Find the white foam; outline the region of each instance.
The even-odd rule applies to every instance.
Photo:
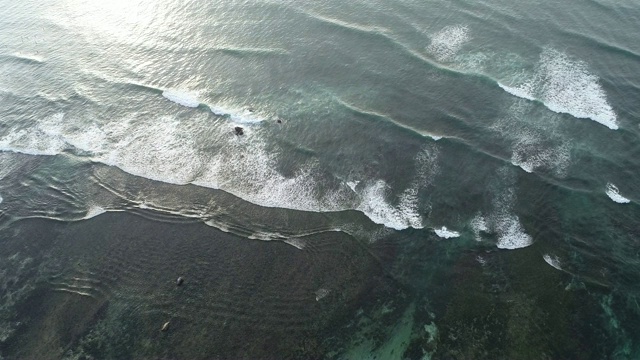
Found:
[[[481,232],[488,232],[489,230],[486,220],[482,215],[478,214],[472,219],[471,224],[471,225],[476,241],[482,241]]]
[[[68,148],[68,144],[60,137],[60,132],[50,131],[49,124],[57,124],[54,128],[60,128],[64,114],[60,113],[42,120],[42,122],[34,128],[9,131],[7,135],[0,140],[0,151],[9,151],[33,155],[55,155],[59,154]]]
[[[597,76],[591,73],[586,63],[582,61],[573,59],[564,53],[553,49],[546,49],[541,53],[538,65],[534,73],[529,80],[515,85],[507,85],[499,82],[500,87],[511,94],[529,100],[539,100],[549,109],[558,113],[566,113],[578,118],[587,118],[593,120],[614,130],[618,128],[616,114],[608,102],[605,91],[600,84]]]
[[[356,188],[360,181],[349,181],[345,183],[347,184],[347,186],[354,192],[356,192]]]
[[[165,116],[159,118],[156,122],[140,127],[134,125],[125,120],[109,129],[108,133],[114,137],[109,145],[109,149],[94,159],[109,165],[115,166],[131,174],[154,180],[178,184],[186,184],[191,182],[199,171],[202,165],[202,157],[193,143],[194,139],[186,134],[179,121],[174,118]]]
[[[446,61],[451,59],[469,39],[469,29],[465,26],[455,25],[457,26],[448,26],[432,36],[430,45],[427,47],[427,51],[434,55],[438,61]]]
[[[561,177],[565,176],[568,167],[570,163],[570,151],[568,145],[564,144],[557,146],[550,145],[542,141],[542,139],[535,137],[524,136],[520,134],[521,137],[516,144],[513,151],[511,160],[512,164],[521,168],[526,172],[530,173],[539,168],[550,168],[557,176]]]
[[[544,254],[543,257],[544,261],[550,265],[558,270],[562,270],[561,265],[561,263],[558,257],[559,256],[552,256],[548,254]]]
[[[533,243],[532,237],[525,232],[518,216],[513,213],[513,208],[516,198],[515,190],[511,187],[508,187],[495,197],[493,202],[494,210],[489,219],[489,227],[498,235],[497,247],[503,249],[515,249],[527,247]],[[503,180],[510,178],[506,173]]]
[[[434,233],[435,232],[437,236],[447,239],[452,238],[456,238],[460,236],[460,233],[455,231],[450,230],[443,226],[442,228],[438,229],[434,229]]]
[[[361,202],[356,208],[361,211],[374,222],[398,230],[409,228],[407,227],[419,228],[423,227],[421,216],[417,212],[417,198],[410,188],[402,194],[399,206],[395,207],[386,201],[386,193],[388,189],[388,185],[382,180],[378,180],[364,188],[361,194]]]
[[[416,155],[416,176],[408,188],[403,191],[398,198],[399,202],[395,207],[386,200],[386,193],[388,189],[388,185],[382,180],[378,180],[374,182],[367,184],[360,193],[361,197],[361,203],[355,208],[361,211],[374,222],[397,230],[401,230],[410,227],[418,229],[424,227],[422,217],[419,212],[419,208],[418,191],[420,187],[430,183],[433,176],[438,170],[437,163],[437,157],[438,153],[435,147],[426,147]]]
[[[517,249],[526,247],[532,244],[533,240],[530,235],[526,234],[519,220],[518,216],[514,215],[509,215],[498,217],[495,222],[495,230],[498,234],[498,241],[496,245],[498,248],[505,249]]]
[[[169,100],[184,106],[194,108],[199,106],[200,102],[197,98],[197,96],[191,93],[185,91],[172,89],[168,89],[163,91],[162,95]]]
[[[513,189],[507,188],[495,197],[493,201],[493,205],[494,209],[487,216],[480,214],[476,215],[470,222],[476,241],[482,241],[481,232],[494,233],[497,237],[496,247],[503,249],[515,249],[527,247],[533,243],[532,237],[525,232],[518,216],[512,213],[515,196]]]
[[[531,87],[531,83],[522,84],[516,87],[508,86],[498,82],[498,86],[510,94],[521,98],[526,99],[531,101],[536,100],[535,96],[533,95],[533,91]]]
[[[103,214],[107,212],[107,210],[101,207],[97,206],[91,206],[88,210],[86,214],[83,218],[84,219],[89,219],[99,215]]]
[[[60,137],[68,144],[79,150],[96,154],[103,152],[107,143],[107,138],[105,133],[95,124],[92,124],[82,127],[73,132],[68,132],[65,134],[61,134]]]
[[[303,240],[299,238],[290,238],[282,241],[297,248],[300,250],[304,250],[304,249],[306,246],[306,242]]]
[[[389,188],[384,180],[371,180],[364,184],[352,184],[329,189],[319,181],[328,174],[314,162],[300,163],[292,175],[284,176],[278,170],[279,149],[268,146],[258,125],[241,137],[234,136],[226,122],[200,122],[195,121],[183,122],[171,116],[148,117],[132,114],[125,118],[102,123],[77,124],[63,121],[64,117],[61,113],[28,129],[13,131],[0,140],[0,149],[42,155],[55,155],[71,148],[94,161],[117,167],[128,173],[150,179],[175,184],[191,184],[224,190],[256,205],[307,211],[339,211],[352,209],[361,211],[373,221],[393,229],[422,228],[422,217],[419,212],[418,189],[425,184],[434,169],[435,153],[420,153],[416,160],[418,174],[407,189],[399,192]]]
[[[608,183],[607,185],[606,192],[610,199],[617,203],[628,203],[631,201],[621,195],[620,194],[618,188],[613,184],[612,183]]]
[[[435,141],[437,141],[443,138],[443,136],[432,135],[428,135]]]

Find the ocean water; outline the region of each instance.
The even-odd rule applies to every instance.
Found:
[[[640,47],[640,5],[634,2],[602,0],[522,3],[493,0],[448,2],[403,0],[331,1],[96,1],[84,0],[0,2],[0,358],[405,359],[636,359],[640,357]]]

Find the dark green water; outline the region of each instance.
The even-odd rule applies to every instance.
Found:
[[[631,359],[640,357],[640,180],[639,108],[640,88],[640,6],[632,2],[580,1],[515,4],[499,0],[467,2],[398,1],[314,2],[174,2],[65,0],[0,4],[0,354],[0,358],[399,359]],[[186,279],[181,287],[174,285],[178,275]]]

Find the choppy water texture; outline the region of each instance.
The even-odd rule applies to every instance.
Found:
[[[413,1],[226,1],[207,2],[47,0],[1,3],[0,20],[0,358],[127,358],[520,359],[635,359],[640,357],[640,122],[640,42],[640,5],[627,1],[513,3],[500,0],[451,2]]]

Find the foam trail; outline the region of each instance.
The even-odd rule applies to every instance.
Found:
[[[198,107],[200,103],[195,95],[184,91],[179,90],[167,89],[162,92],[162,95],[169,100],[184,106],[193,108]]]
[[[553,49],[547,49],[542,52],[535,72],[529,80],[515,85],[510,85],[499,82],[498,85],[507,92],[515,96],[529,100],[539,100],[549,109],[555,112],[569,114],[577,118],[587,118],[606,126],[613,130],[618,129],[617,116],[607,100],[606,94],[599,82],[599,78],[591,73],[586,63],[582,61],[572,59],[564,53]]]
[[[451,60],[461,48],[469,39],[469,29],[465,26],[455,25],[457,26],[447,26],[433,36],[430,44],[427,48],[428,52],[434,55],[437,60],[442,61]]]
[[[438,236],[446,239],[459,237],[461,233],[454,231],[450,230],[443,226],[442,228],[438,229],[433,229],[437,236]]]
[[[608,182],[607,186],[606,193],[609,197],[612,200],[617,203],[628,203],[631,201],[621,195],[620,194],[618,188],[613,184]]]

